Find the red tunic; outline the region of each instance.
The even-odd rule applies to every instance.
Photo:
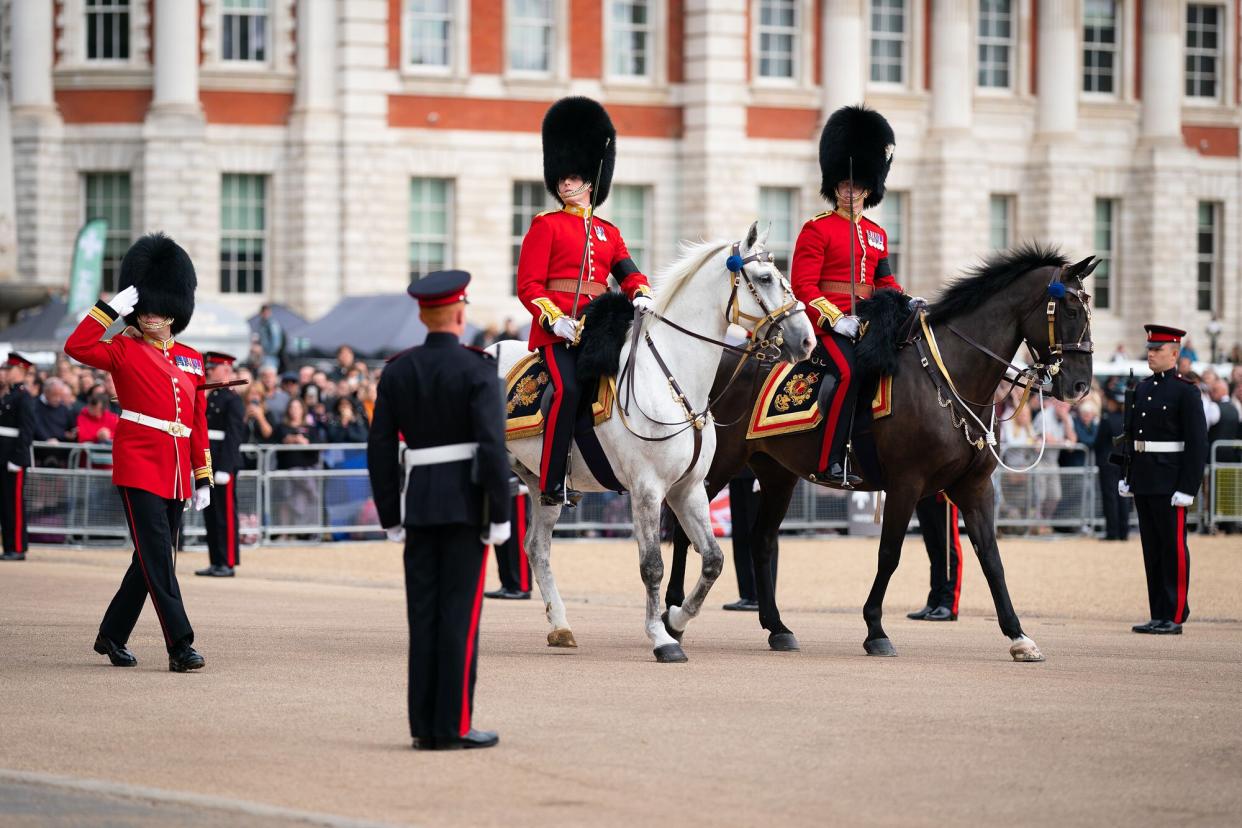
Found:
[[[116,312],[102,300],[88,313],[66,341],[65,352],[82,363],[111,372],[119,401],[123,409],[191,428],[188,438],[122,418],[118,423],[113,442],[113,480],[115,485],[143,489],[166,499],[189,499],[197,485],[211,485],[212,471],[207,431],[205,394],[196,387],[205,379],[201,353],[176,341],[165,348],[131,328],[113,339],[101,341],[100,336],[116,318]]]
[[[534,317],[529,343],[531,350],[562,340],[551,332],[551,325],[559,317],[571,313],[583,252],[587,211],[571,206],[562,209],[544,212],[534,218],[523,241],[519,258],[517,278],[518,297]],[[592,223],[592,237],[588,253],[588,263],[578,306],[579,316],[593,297],[587,290],[602,293],[607,287],[610,271],[615,274],[622,289],[631,300],[637,295],[650,293],[648,281],[633,263],[619,229],[596,215]]]
[[[791,265],[791,286],[796,297],[806,305],[809,318],[822,330],[828,330],[837,319],[850,312],[850,220],[836,212],[819,214],[804,224],[796,243]],[[888,259],[887,235],[879,225],[865,217],[860,217],[854,242],[855,271],[858,298],[867,298],[873,289],[888,288],[902,290],[891,271]]]

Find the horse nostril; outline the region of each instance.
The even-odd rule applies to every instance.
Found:
[[[814,338],[809,336],[803,339],[802,344],[803,353],[808,353],[813,350],[815,343]]]

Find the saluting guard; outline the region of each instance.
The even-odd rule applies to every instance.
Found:
[[[204,667],[204,658],[192,648],[194,634],[185,610],[175,571],[174,550],[187,500],[200,512],[211,500],[212,470],[205,415],[205,395],[198,387],[205,377],[202,354],[174,339],[191,321],[197,280],[188,254],[165,234],[148,234],[133,244],[122,260],[118,291],[109,302],[98,301],[70,335],[64,351],[86,365],[111,372],[122,411],[113,444],[113,481],[118,488],[135,552],[130,566],[104,617],[93,649],[117,666],[134,666],[137,661],[126,645],[149,593],[163,632],[171,671],[183,672]],[[114,338],[100,338],[122,316],[128,326]]]
[[[862,480],[852,473],[846,474],[845,462],[850,418],[857,396],[858,382],[854,374],[854,347],[861,328],[854,309],[855,299],[868,299],[877,288],[902,289],[891,269],[886,231],[862,212],[881,203],[896,141],[892,128],[881,114],[864,106],[846,106],[834,112],[825,125],[820,138],[821,194],[835,209],[818,214],[804,225],[796,242],[791,264],[791,287],[797,299],[804,303],[828,356],[836,384],[825,418],[825,431],[816,478],[835,480],[850,488]]]
[[[24,488],[26,471],[32,464],[32,441],[35,422],[34,401],[24,385],[33,362],[13,351],[6,360],[5,377],[7,388],[0,402],[0,455],[4,459],[5,467],[0,477],[0,526],[3,538],[3,553],[0,560],[17,561],[25,560],[28,545],[24,505]]]
[[[579,495],[565,490],[566,469],[581,392],[576,376],[577,352],[581,315],[590,301],[607,291],[610,272],[637,308],[650,309],[653,304],[647,279],[634,262],[617,227],[594,214],[609,194],[616,154],[616,131],[606,110],[596,101],[583,97],[568,97],[555,102],[545,115],[542,130],[545,187],[563,208],[540,213],[533,220],[522,243],[517,272],[517,295],[533,316],[528,348],[542,352],[554,391],[547,415],[539,474],[542,504],[576,504]]]
[[[498,734],[473,728],[473,699],[477,670],[478,636],[486,570],[485,545],[501,546],[510,536],[510,473],[505,446],[503,400],[494,358],[482,351],[461,345],[469,273],[441,270],[411,284],[408,293],[419,301],[420,318],[429,330],[424,344],[396,356],[382,371],[368,442],[367,464],[379,520],[392,541],[403,541],[410,645],[409,672],[409,721],[415,749],[488,748],[498,743]],[[404,436],[408,447],[399,455],[399,436]]]
[[[212,389],[207,395],[206,425],[214,471],[215,492],[204,513],[209,555],[209,566],[194,573],[199,576],[218,577],[232,577],[239,562],[239,527],[237,507],[237,474],[241,467],[241,446],[246,432],[245,407],[241,397],[230,387]],[[235,357],[224,353],[210,351],[204,354],[207,380],[212,384],[233,381]]]
[[[1125,413],[1126,431],[1124,456],[1129,460],[1124,479],[1118,482],[1119,494],[1134,497],[1143,551],[1151,620],[1131,629],[1142,634],[1180,634],[1189,614],[1188,589],[1190,568],[1185,515],[1201,486],[1207,457],[1206,420],[1198,388],[1176,370],[1184,330],[1148,323],[1147,359],[1152,375],[1136,384],[1133,404]]]

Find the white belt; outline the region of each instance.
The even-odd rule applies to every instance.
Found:
[[[417,449],[406,449],[402,456],[402,462],[407,472],[413,468],[419,466],[433,465],[474,459],[479,443],[460,443]]]
[[[1182,441],[1135,441],[1135,451],[1143,453],[1167,453],[1180,452],[1185,449],[1185,443]]]
[[[221,430],[208,429],[207,433],[208,441],[223,441],[225,438],[225,432]]]
[[[175,437],[189,437],[191,433],[191,428],[181,423],[152,417],[136,412],[125,410],[120,414],[120,419],[127,420],[165,432]]]
[[[16,437],[20,436],[19,428],[4,426],[0,426],[0,437]]]

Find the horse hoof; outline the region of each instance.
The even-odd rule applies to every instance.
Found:
[[[868,640],[864,641],[864,648],[867,654],[871,656],[888,657],[895,657],[897,653],[889,638],[880,638],[878,639]]]
[[[1012,645],[1010,649],[1010,653],[1014,661],[1019,662],[1041,662],[1046,659],[1035,643],[1029,639],[1023,638]]]
[[[661,615],[661,619],[667,633],[679,643],[682,641],[685,630],[678,631],[671,626],[669,618],[669,613],[666,609]],[[684,654],[682,660],[684,660]]]
[[[772,650],[785,652],[796,651],[800,651],[800,646],[795,636],[790,632],[772,633],[769,637],[769,645]]]
[[[656,659],[659,663],[683,663],[689,661],[680,644],[667,644],[655,648],[654,652]]]
[[[548,647],[575,648],[578,646],[571,629],[564,629],[555,629],[547,634]]]

